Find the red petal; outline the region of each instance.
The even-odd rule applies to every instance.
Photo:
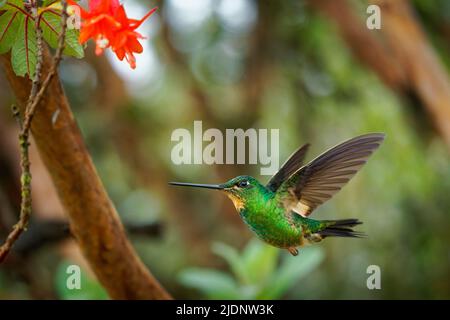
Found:
[[[121,62],[125,56],[125,50],[121,48],[115,51],[116,55]]]
[[[126,32],[121,31],[114,34],[111,39],[111,45],[115,48],[120,48],[124,46],[125,46],[127,40],[127,36]]]
[[[127,47],[131,50],[130,51],[138,53],[142,53],[143,52],[143,48],[142,46],[137,39],[137,38],[132,37],[128,37]]]
[[[120,8],[119,6],[115,12],[114,18],[120,22],[124,27],[128,26],[128,19],[124,8],[121,4]]]
[[[93,37],[92,28],[85,28],[83,27],[80,32],[79,37],[79,42],[82,44],[86,42],[89,38]]]
[[[110,13],[110,14],[114,13],[116,9],[120,6],[120,4],[118,0],[90,0],[89,3],[89,8],[91,13],[97,12],[98,13],[102,12],[103,13]]]
[[[117,0],[110,0],[110,6],[112,10],[112,13],[115,13],[117,9],[121,6],[120,2]]]
[[[158,9],[158,7],[154,7],[156,8],[151,9],[143,18],[139,20],[135,20],[131,19],[130,22],[130,27],[132,27],[134,29],[138,28],[142,23]]]

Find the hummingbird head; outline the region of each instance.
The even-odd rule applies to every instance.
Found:
[[[220,190],[224,192],[232,201],[238,211],[244,208],[248,200],[257,198],[264,190],[265,192],[265,187],[259,183],[259,181],[252,177],[244,175],[245,176],[238,176],[222,184],[215,185],[209,184],[198,184],[188,183],[170,182],[169,184],[173,185],[195,187],[213,189]]]
[[[221,185],[223,188],[223,190],[226,194],[232,201],[238,211],[244,208],[249,199],[256,199],[259,195],[263,193],[265,187],[259,183],[259,181],[250,176],[244,175],[242,176],[238,176]]]

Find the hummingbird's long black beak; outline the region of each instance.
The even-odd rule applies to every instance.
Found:
[[[173,182],[169,182],[170,185],[181,186],[196,187],[201,188],[214,189],[219,190],[223,190],[224,188],[224,187],[220,185],[208,184],[201,184],[189,183]]]

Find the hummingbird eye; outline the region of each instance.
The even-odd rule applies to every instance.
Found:
[[[249,186],[249,181],[245,180],[238,182],[238,184],[237,184],[239,188],[244,188],[248,186]]]

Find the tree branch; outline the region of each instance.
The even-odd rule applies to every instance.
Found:
[[[170,299],[170,296],[145,267],[133,249],[127,238],[122,224],[114,207],[106,193],[95,169],[58,78],[56,74],[49,82],[48,91],[38,105],[39,112],[35,114],[31,127],[40,155],[51,176],[64,207],[69,216],[72,231],[83,253],[99,280],[106,289],[111,297],[117,299]],[[30,82],[25,78],[18,77],[14,74],[8,55],[0,55],[0,61],[4,68],[7,78],[23,112],[30,90]],[[43,75],[51,73],[51,60],[48,50],[43,51]],[[58,117],[53,116],[58,110]]]
[[[29,155],[29,132],[31,123],[35,110],[37,104],[45,91],[46,87],[42,87],[42,91],[39,97],[38,92],[40,85],[42,62],[42,31],[39,25],[38,12],[38,4],[37,0],[31,0],[31,12],[35,22],[37,49],[37,62],[30,92],[25,110],[25,119],[23,125],[21,123],[20,114],[14,105],[12,109],[14,117],[18,120],[21,130],[19,136],[21,175],[21,204],[19,220],[14,226],[12,230],[7,237],[5,242],[0,248],[0,263],[5,259],[15,242],[27,227],[32,208],[31,187],[31,179]],[[63,41],[59,43],[63,48],[65,35],[65,27],[67,15],[62,14],[62,23],[63,27],[60,36]],[[59,60],[56,59],[52,69],[56,69]]]

